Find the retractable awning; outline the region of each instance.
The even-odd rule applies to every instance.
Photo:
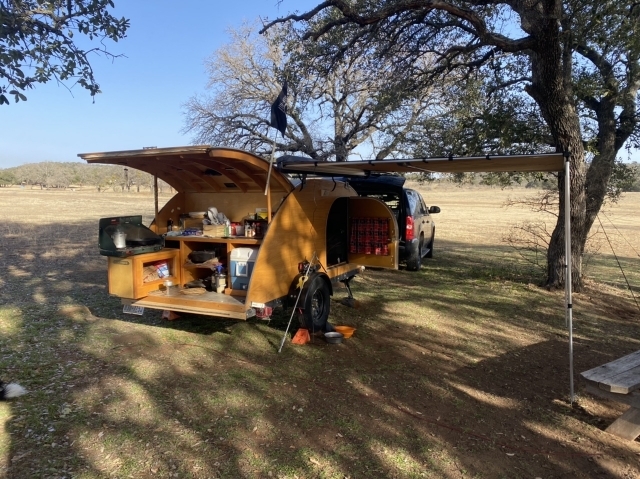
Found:
[[[570,198],[570,178],[569,155],[562,153],[549,153],[545,154],[463,157],[387,160],[353,161],[340,162],[318,161],[308,158],[288,155],[280,157],[277,162],[278,168],[282,173],[291,173],[320,175],[365,177],[375,173],[451,173],[480,172],[565,172],[564,179],[565,205],[564,213],[565,229],[565,314],[569,335],[569,354],[570,396],[572,404],[574,399],[573,368],[572,300],[571,282],[572,280],[571,249]]]
[[[353,176],[367,176],[371,173],[388,173],[392,172],[407,173],[452,173],[475,172],[555,172],[564,170],[564,157],[562,153],[549,153],[545,154],[517,155],[492,155],[469,157],[451,157],[416,159],[405,159],[354,161],[339,162],[327,161],[318,161],[308,158],[298,156],[286,155],[277,159],[278,169],[284,173],[304,173],[320,175]]]

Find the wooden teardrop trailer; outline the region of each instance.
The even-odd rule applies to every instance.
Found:
[[[333,181],[333,176],[366,176],[372,172],[560,171],[565,160],[561,154],[344,162],[318,162],[297,157],[282,157],[271,171],[267,160],[246,151],[206,146],[191,146],[174,148],[154,148],[130,151],[79,154],[88,163],[112,164],[144,171],[170,184],[177,192],[160,210],[156,204],[155,218],[149,228],[159,235],[165,235],[163,248],[156,251],[108,257],[109,292],[128,305],[244,320],[254,316],[267,316],[274,306],[297,304],[309,329],[323,329],[327,320],[333,288],[339,281],[349,286],[349,280],[361,271],[362,266],[397,268],[399,233],[395,216],[385,204],[377,199],[361,197],[345,182]],[[206,212],[213,206],[235,223],[258,210],[263,211],[266,222],[262,236],[246,237],[216,230],[205,231],[203,236],[177,235],[168,231],[168,223],[179,224],[180,218],[191,212]],[[180,294],[184,286],[212,274],[211,268],[189,262],[190,254],[214,249],[226,269],[226,286],[223,290],[196,295]],[[163,288],[165,278],[145,282],[144,268],[159,262],[166,264],[173,285],[168,295]],[[363,249],[357,240],[363,236],[370,247]],[[290,173],[302,175],[302,181],[292,181]],[[101,234],[101,241],[112,242],[109,235]],[[304,268],[310,263],[314,266],[308,272]]]
[[[171,185],[178,192],[157,213],[149,228],[159,235],[164,235],[164,248],[156,252],[108,257],[109,293],[122,298],[123,303],[135,306],[244,320],[256,315],[264,316],[274,307],[294,302],[303,286],[298,303],[307,324],[314,329],[322,329],[327,321],[334,284],[341,281],[347,284],[365,266],[398,268],[397,248],[398,236],[396,219],[387,206],[379,200],[359,197],[348,184],[319,177],[296,182],[275,168],[269,173],[269,161],[250,153],[234,149],[203,146],[175,148],[160,148],[113,152],[79,154],[88,163],[114,164],[147,172]],[[213,206],[235,223],[258,210],[264,211],[264,234],[252,237],[226,234],[215,227],[201,236],[178,235],[168,232],[168,224],[178,225],[182,217],[191,212],[206,212]],[[212,275],[212,268],[188,262],[193,251],[215,251],[226,270],[226,286],[223,291],[196,295],[180,294],[180,289],[191,282]],[[376,219],[376,225],[384,225],[384,230],[376,230],[382,247],[377,251],[358,252],[349,245],[349,226],[358,218]],[[171,276],[146,282],[143,273],[145,266],[166,262]],[[312,262],[312,268],[305,282],[301,278],[306,262]],[[174,284],[167,294],[163,284],[167,278]],[[189,220],[202,228],[202,219]]]

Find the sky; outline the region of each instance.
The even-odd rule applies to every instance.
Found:
[[[93,99],[87,91],[79,86],[69,89],[54,82],[39,85],[26,92],[28,100],[23,102],[0,106],[0,169],[40,161],[81,161],[76,154],[92,152],[140,149],[147,146],[166,147],[189,145],[193,142],[189,135],[182,133],[184,126],[184,105],[192,96],[204,93],[207,82],[204,61],[217,49],[229,41],[228,30],[240,26],[245,21],[252,22],[259,17],[273,19],[295,11],[304,12],[318,4],[320,0],[243,0],[227,2],[208,0],[115,0],[114,16],[130,18],[130,27],[124,40],[106,45],[109,51],[126,56],[113,61],[94,55],[92,65],[102,92]]]

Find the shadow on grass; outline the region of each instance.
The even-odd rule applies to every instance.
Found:
[[[187,315],[174,322],[161,321],[159,311],[139,316],[124,315],[119,300],[106,295],[106,260],[97,254],[94,239],[81,236],[89,225],[68,226],[67,237],[27,245],[18,238],[3,238],[0,325],[3,353],[0,363],[7,375],[24,383],[31,393],[11,404],[4,417],[10,440],[3,465],[7,477],[329,477],[576,477],[619,476],[639,471],[637,444],[625,445],[599,431],[607,425],[588,410],[568,408],[568,358],[562,294],[538,288],[539,274],[502,248],[478,248],[471,245],[443,243],[420,272],[369,270],[353,284],[359,307],[350,309],[333,300],[331,322],[357,326],[356,336],[340,345],[329,345],[317,338],[303,348],[287,343],[281,355],[276,353],[289,317],[284,313],[271,322],[238,322]],[[585,291],[575,302],[575,368],[578,373],[638,348],[638,316],[628,301],[611,290]],[[610,420],[618,412],[613,405],[605,419]]]

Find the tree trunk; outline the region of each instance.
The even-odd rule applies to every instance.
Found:
[[[532,74],[531,83],[525,90],[536,101],[549,128],[559,151],[566,151],[570,153],[570,207],[572,259],[572,282],[574,291],[580,291],[582,287],[581,269],[582,259],[587,233],[585,218],[586,209],[585,192],[586,171],[579,119],[573,100],[572,84],[567,78],[567,72],[570,72],[570,56],[564,56],[560,39],[559,26],[551,12],[538,12],[537,7],[530,9],[528,3],[519,4],[523,26],[536,40],[536,44],[529,54]],[[564,171],[558,175],[559,205],[558,219],[550,241],[547,257],[547,286],[555,288],[563,286],[565,278],[565,235],[564,226],[565,214]],[[559,10],[560,6],[559,2],[549,2],[546,6],[551,10]]]
[[[582,258],[587,236],[585,198],[584,190],[585,180],[585,173],[584,155],[581,151],[580,156],[572,154],[570,158],[570,209],[572,264],[572,289],[578,293],[582,288]],[[559,288],[563,286],[566,278],[565,271],[565,212],[566,198],[564,185],[565,181],[565,172],[558,174],[559,204],[559,210],[558,219],[550,240],[547,256],[547,276],[546,285],[550,288]]]
[[[615,102],[605,98],[599,102],[595,111],[598,121],[598,153],[593,159],[587,173],[586,182],[587,197],[586,202],[586,226],[588,232],[596,219],[607,193],[607,188],[613,169],[618,149],[617,144],[617,132]]]

